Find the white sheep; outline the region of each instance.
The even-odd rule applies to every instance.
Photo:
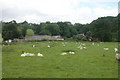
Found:
[[[115,57],[117,61],[120,61],[120,54],[116,54]]]
[[[24,52],[25,56],[30,56],[31,53],[25,53]]]
[[[35,56],[35,54],[30,53],[29,56]]]
[[[82,48],[86,50],[88,48],[84,47]]]
[[[75,52],[70,52],[72,51],[68,52],[71,54],[75,54]]]
[[[43,57],[43,54],[39,53],[36,55],[39,56]]]
[[[50,48],[49,44],[48,47],[49,48]]]
[[[9,41],[6,40],[5,42],[7,43]]]
[[[84,49],[82,48],[84,47],[80,47],[80,50]]]
[[[35,47],[35,45],[32,45],[32,47]]]
[[[94,45],[94,43],[91,44]]]
[[[77,47],[80,48],[82,51],[83,47],[81,45]]]
[[[82,46],[85,46],[85,44],[82,44]]]
[[[66,55],[68,53],[63,53],[60,55]]]
[[[114,48],[115,53],[118,52],[118,49],[116,48]]]
[[[110,49],[108,48],[102,48],[107,51],[108,50]]]
[[[23,52],[25,53],[20,55],[23,56],[34,56],[36,55],[31,53],[27,53]]]
[[[13,42],[11,41],[13,40],[8,40],[9,43]]]
[[[79,48],[83,47],[81,46],[81,45],[77,47]]]
[[[25,54],[21,54],[21,56],[25,56]]]

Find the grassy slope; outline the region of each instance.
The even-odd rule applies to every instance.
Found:
[[[117,43],[110,42],[110,43],[97,43],[97,41],[93,47],[91,42],[81,42],[84,43],[87,45],[87,50],[81,50],[77,48],[80,44],[80,43],[71,42],[67,42],[65,47],[62,46],[62,42],[56,42],[55,40],[54,44],[54,47],[52,47],[48,49],[47,46],[50,43],[48,42],[40,42],[34,43],[36,42],[30,42],[14,45],[8,46],[4,46],[3,49],[3,77],[12,78],[117,78],[118,76],[118,63],[116,63],[115,58],[114,48],[117,47]],[[37,54],[39,52],[43,54],[45,56],[43,57],[44,58],[35,56],[36,57],[22,57],[20,56],[22,51],[26,51]],[[59,54],[61,54],[63,50],[74,50],[76,54],[74,55],[65,55],[63,56]],[[105,47],[109,47],[110,50],[108,51],[104,51],[103,48]],[[32,44],[34,44],[37,46],[33,48],[32,45]],[[103,52],[106,56],[104,57],[102,56]],[[51,42],[50,45],[53,45],[53,42]],[[97,46],[97,44],[101,45],[99,46]]]

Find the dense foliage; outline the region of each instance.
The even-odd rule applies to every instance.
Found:
[[[16,23],[16,21],[12,20],[14,21],[8,22],[2,22],[2,36],[4,40],[12,39],[17,38],[24,38],[28,32],[27,31],[27,30],[31,30],[32,31],[32,35],[49,35],[53,36],[56,35],[60,35],[65,38],[69,38],[77,40],[89,40],[90,37],[94,38],[98,38],[100,42],[101,41],[118,41],[118,32],[120,32],[119,27],[118,29],[118,24],[120,24],[119,21],[120,23],[119,19],[119,15],[116,17],[110,17],[112,16],[97,18],[99,19],[95,20],[89,24],[83,24],[77,23],[73,24],[70,22],[62,22],[52,23],[48,21],[43,23],[37,24],[29,23],[26,21],[25,21],[21,23]],[[75,36],[79,34],[83,34],[86,36],[81,36],[77,37]]]

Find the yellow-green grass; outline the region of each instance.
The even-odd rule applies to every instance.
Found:
[[[58,41],[45,41],[41,42],[27,42],[19,44],[7,46],[8,45],[3,46],[2,53],[2,77],[5,78],[117,78],[118,76],[118,64],[115,59],[115,55],[114,48],[119,46],[117,44],[117,42],[104,42],[106,43],[95,42],[95,45],[92,45],[92,42],[78,42]],[[23,51],[33,53],[37,56],[27,57],[29,56],[23,57],[19,56],[21,55]],[[87,50],[81,50],[77,48],[81,43],[85,43],[87,48]],[[75,54],[73,55],[68,54],[66,55],[60,55],[65,51],[66,51],[69,50],[75,51]],[[39,57],[38,58],[37,53],[40,53],[44,55],[44,57]],[[103,50],[103,48],[109,48],[109,50],[107,51]],[[63,43],[65,43],[66,46],[64,48],[62,44]],[[46,47],[50,44],[51,48]],[[36,47],[32,47],[33,44],[37,46]],[[102,55],[105,54],[105,56]],[[99,47],[98,45],[99,43]]]

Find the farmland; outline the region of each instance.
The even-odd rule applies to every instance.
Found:
[[[95,41],[93,46],[92,43],[94,42],[83,42],[65,41],[43,41],[39,42],[25,42],[20,44],[4,45],[2,48],[2,77],[5,78],[117,78],[118,76],[118,64],[115,59],[115,54],[114,49],[115,47],[118,48],[117,42],[106,42],[102,43],[100,42],[96,42]],[[27,56],[23,57],[19,56],[24,52],[27,52],[34,53],[36,56]],[[85,44],[87,49],[85,50],[81,50],[77,47],[81,45],[81,43],[83,43]],[[71,51],[70,50],[75,52],[75,54],[69,54],[67,51]],[[43,57],[37,56],[37,54],[38,53],[44,54],[43,55]],[[64,52],[68,53],[67,55],[61,55],[61,53],[65,53]],[[109,48],[109,50],[107,51],[102,48]],[[51,47],[49,48],[46,46],[50,45]],[[64,47],[62,44],[63,42],[65,45]],[[32,45],[35,45],[35,47],[32,47]],[[103,55],[104,53],[104,57]]]

